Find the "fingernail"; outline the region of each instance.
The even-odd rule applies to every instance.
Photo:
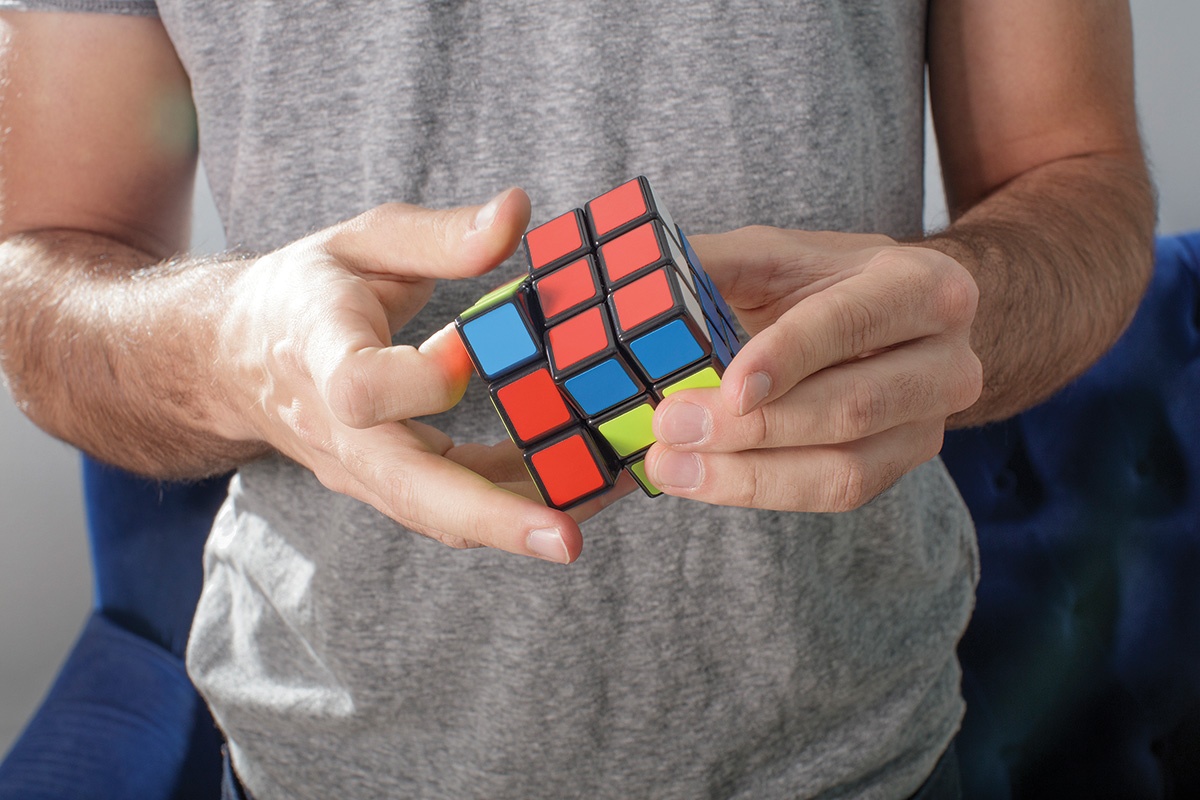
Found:
[[[657,486],[684,489],[693,489],[699,486],[703,477],[703,468],[698,457],[694,454],[683,452],[667,451],[659,457],[655,469],[654,482]]]
[[[667,444],[692,444],[701,442],[709,436],[711,431],[711,423],[708,411],[703,407],[688,402],[677,402],[666,409],[660,421],[660,439]]]
[[[772,383],[770,376],[762,372],[756,372],[747,376],[743,383],[739,408],[739,414],[744,415],[755,409],[770,394]]]
[[[475,218],[473,228],[471,232],[477,232],[485,230],[491,226],[495,219],[499,209],[508,193],[509,192],[505,191],[495,197],[480,209]]]
[[[527,537],[526,544],[530,551],[543,559],[557,563],[566,564],[571,560],[560,532],[556,529],[537,529],[530,532]]]

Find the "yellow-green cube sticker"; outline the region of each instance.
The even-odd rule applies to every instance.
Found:
[[[528,278],[527,276],[521,276],[486,294],[473,305],[461,313],[460,317],[463,321],[477,315],[511,298]]]
[[[645,468],[644,459],[631,463],[627,468],[646,494],[652,497],[660,495],[663,492],[649,480]]]
[[[666,387],[662,391],[664,398],[684,389],[703,388],[716,388],[720,386],[721,380],[713,367],[706,367]]]
[[[619,457],[624,458],[650,446],[655,440],[652,430],[652,422],[654,407],[647,401],[601,424],[597,427],[602,436],[607,440]]]

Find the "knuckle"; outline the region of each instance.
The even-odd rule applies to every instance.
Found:
[[[983,372],[982,363],[978,356],[972,351],[968,350],[962,361],[960,368],[963,377],[960,383],[959,406],[956,411],[962,410],[974,404],[981,397],[983,386]]]
[[[835,295],[832,301],[832,312],[837,323],[831,331],[836,335],[844,337],[852,353],[860,353],[865,351],[868,343],[875,338],[875,333],[880,323],[880,316],[872,306],[859,297],[852,298],[841,295]]]
[[[782,233],[780,229],[775,227],[761,224],[753,224],[737,229],[736,233],[742,236],[759,240],[770,237],[775,237]]]
[[[873,497],[868,488],[869,480],[869,467],[862,458],[852,455],[845,455],[835,460],[827,486],[827,495],[824,510],[837,513],[851,511],[858,508]]]
[[[744,432],[744,440],[747,447],[753,448],[764,447],[771,444],[771,427],[769,423],[766,409],[771,406],[760,406],[744,416],[741,421]]]
[[[431,239],[440,249],[446,252],[454,252],[462,240],[463,230],[459,220],[460,215],[452,212],[432,212],[427,215],[427,222]]]
[[[376,407],[373,384],[365,370],[353,363],[342,362],[332,373],[326,384],[325,391],[326,401],[331,411],[340,422],[353,428],[364,428],[376,424]]]
[[[328,428],[311,406],[295,397],[289,405],[281,407],[278,411],[279,418],[293,438],[306,448],[323,452],[331,449]]]
[[[378,494],[386,505],[385,513],[410,529],[427,532],[429,527],[421,524],[414,515],[419,499],[416,492],[416,482],[397,469],[381,479],[377,479],[379,490]]]
[[[942,450],[944,443],[945,428],[944,425],[931,426],[931,427],[923,442],[924,446],[922,451],[920,452],[919,463],[924,463],[936,457]]]
[[[428,530],[424,535],[452,549],[461,550],[476,548],[482,546],[480,543],[474,542],[462,537],[439,530]]]
[[[381,498],[384,506],[381,511],[408,529],[453,549],[466,549],[489,545],[491,541],[465,513],[466,509],[442,509],[443,513],[432,515],[421,480],[394,462],[376,465],[374,476],[378,486],[377,496]]]
[[[971,274],[964,268],[956,264],[953,268],[945,271],[938,282],[934,300],[937,313],[953,325],[969,324],[974,318],[979,298],[979,289]]]
[[[703,499],[720,504],[741,507],[754,507],[761,490],[761,478],[762,474],[757,465],[757,459],[744,459],[737,457],[700,457],[704,466],[704,481],[700,488],[704,493]]]
[[[327,489],[338,494],[350,494],[353,482],[349,478],[344,470],[322,466],[317,466],[313,471],[314,477]]]
[[[732,492],[731,500],[733,505],[749,508],[758,508],[763,507],[768,483],[767,473],[760,459],[748,459],[745,463],[745,467],[739,471],[739,478]]]
[[[874,378],[859,374],[853,378],[848,389],[846,399],[841,408],[835,436],[837,442],[851,441],[862,437],[873,431],[880,421],[886,418],[889,403],[887,395],[879,381]]]
[[[883,246],[869,257],[866,264],[868,270],[878,270],[893,273],[897,270],[905,269],[913,263],[906,248],[893,246]]]
[[[774,508],[779,502],[778,498],[774,497],[773,487],[775,483],[775,474],[768,466],[766,462],[761,460],[754,460],[752,468],[749,472],[750,476],[751,494],[748,505],[755,508]]]

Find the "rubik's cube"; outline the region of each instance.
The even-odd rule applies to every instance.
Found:
[[[622,469],[629,471],[648,495],[661,494],[647,478],[643,459],[654,438],[650,422],[658,402],[680,389],[718,386],[725,368],[740,347],[731,312],[644,176],[638,177],[526,233],[524,243],[529,273],[484,296],[456,319],[456,328],[480,376],[488,382],[491,399],[512,440],[523,450],[527,467],[548,505],[566,509],[609,490]]]

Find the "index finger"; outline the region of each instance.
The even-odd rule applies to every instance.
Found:
[[[788,392],[803,379],[827,367],[880,350],[971,323],[978,292],[968,272],[950,258],[935,253],[923,258],[899,248],[877,252],[865,269],[801,300],[781,315],[777,321],[751,338],[729,365],[722,380],[721,393],[725,404],[735,413],[742,416]]]
[[[473,368],[459,337],[450,324],[419,346],[360,346],[327,363],[333,364],[326,373],[314,376],[331,410],[340,422],[354,428],[367,428],[387,422],[440,413],[454,406],[465,392]]]

